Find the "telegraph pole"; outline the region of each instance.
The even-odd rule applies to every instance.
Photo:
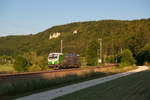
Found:
[[[63,52],[62,49],[63,40],[61,40],[61,54]]]
[[[122,52],[122,47],[121,49],[121,54]]]
[[[102,63],[102,38],[97,39],[100,41],[100,51],[99,55],[100,54],[99,56],[100,60],[99,58],[99,63]]]

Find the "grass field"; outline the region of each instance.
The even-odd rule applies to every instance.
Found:
[[[0,72],[14,72],[15,71],[12,65],[0,65]]]
[[[120,67],[113,67],[101,69],[99,72],[95,72],[91,71],[92,72],[87,72],[83,71],[82,74],[78,75],[68,75],[64,77],[56,78],[50,80],[37,78],[36,79],[30,78],[23,81],[16,81],[14,82],[7,80],[9,84],[7,86],[6,83],[3,87],[1,84],[0,89],[0,98],[2,95],[3,99],[2,97],[3,100],[10,99],[20,96],[23,96],[23,94],[28,95],[36,92],[40,92],[46,90],[60,87],[65,86],[71,84],[80,82],[92,79],[106,76],[111,75],[117,73],[124,72],[130,70],[136,69],[138,67],[129,66],[131,67],[118,68]]]
[[[69,94],[65,96],[59,97],[53,100],[150,100],[150,70],[147,71],[141,72],[128,76],[124,77],[99,85],[85,89],[82,90],[71,94]]]

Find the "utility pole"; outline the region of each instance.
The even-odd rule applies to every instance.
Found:
[[[63,40],[61,40],[61,54],[63,52],[62,49]]]
[[[121,55],[122,53],[122,47],[121,49]]]
[[[113,41],[114,41],[112,37],[112,56],[114,56],[114,46]]]
[[[101,63],[102,63],[102,38],[97,39],[100,41],[100,52],[99,55],[100,53],[99,58],[98,62]]]

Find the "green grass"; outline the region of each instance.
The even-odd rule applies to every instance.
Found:
[[[107,76],[113,74],[127,71],[133,69],[137,68],[135,67],[128,67],[120,68],[116,67],[112,67],[110,68],[106,68],[102,70],[99,72],[93,72],[93,70],[92,70],[89,72],[84,72],[86,71],[81,72],[81,75],[75,75],[77,74],[72,75],[68,75],[64,77],[57,77],[53,79],[47,80],[49,79],[44,79],[43,77],[39,78],[31,78],[24,80],[15,81],[15,82],[11,80],[6,83],[8,83],[10,84],[0,85],[0,98],[2,95],[3,99],[2,97],[3,100],[15,98],[19,96],[24,96],[24,94],[27,95],[34,93],[39,92],[50,89],[55,88],[57,88],[61,86],[65,86],[71,84],[80,82],[96,78]]]
[[[15,71],[12,65],[0,65],[0,72],[14,72]]]
[[[71,94],[69,94],[65,96],[59,97],[53,100],[150,100],[150,70],[147,71],[141,72],[128,76],[124,77],[111,81],[110,81],[106,83],[85,89],[82,90]]]

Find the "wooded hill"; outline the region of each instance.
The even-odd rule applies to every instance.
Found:
[[[116,20],[104,20],[96,21],[82,22],[78,22],[57,26],[55,26],[44,31],[36,34],[35,35],[15,36],[0,37],[0,56],[4,55],[15,56],[21,53],[22,53],[30,51],[36,51],[38,55],[48,55],[48,53],[53,52],[60,52],[60,44],[61,38],[63,41],[63,52],[68,53],[74,53],[82,55],[80,56],[85,56],[89,41],[97,41],[98,43],[98,38],[102,38],[103,48],[103,54],[112,55],[112,54],[116,54],[122,50],[120,49],[130,49],[133,53],[135,56],[141,48],[143,48],[146,44],[150,43],[150,18],[148,19],[134,20],[130,21],[124,20],[126,21]],[[59,32],[62,34],[57,38],[53,39],[49,39],[50,34],[57,33],[55,32]],[[73,31],[77,30],[77,34],[73,35]]]

